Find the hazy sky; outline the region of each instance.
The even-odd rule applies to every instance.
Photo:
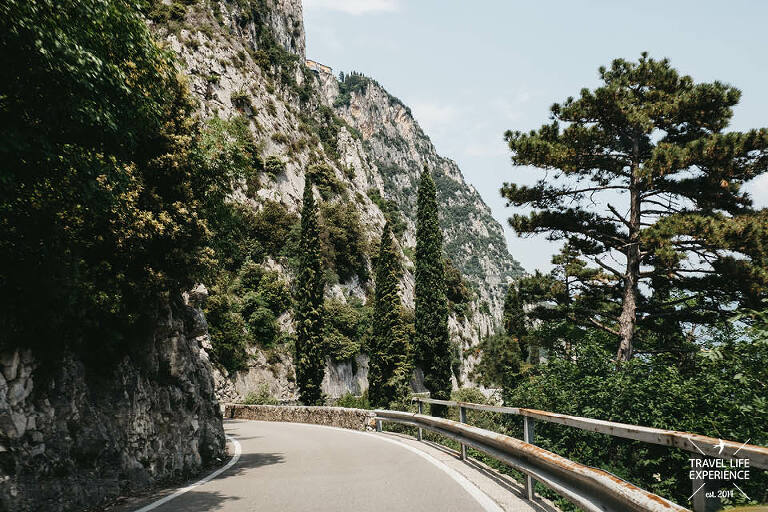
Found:
[[[768,66],[765,52],[768,47],[768,1],[654,1],[634,2],[609,1],[417,0],[304,0],[308,57],[333,67],[334,72],[356,70],[372,77],[411,107],[414,115],[441,154],[457,161],[466,179],[476,187],[504,227],[510,252],[528,271],[551,268],[550,257],[558,248],[543,237],[518,238],[506,223],[513,209],[506,207],[498,191],[504,181],[531,183],[539,173],[511,166],[503,136],[504,130],[531,130],[547,122],[550,104],[598,85],[597,69],[615,58],[637,59],[642,51],[649,51],[654,58],[669,57],[674,67],[698,81],[722,80],[743,90],[742,101],[735,111],[732,128],[741,130],[768,125]],[[768,207],[768,175],[749,185],[758,204]]]

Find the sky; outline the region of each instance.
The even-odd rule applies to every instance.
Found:
[[[719,80],[742,90],[742,102],[736,107],[730,129],[741,130],[768,126],[768,66],[765,51],[768,46],[768,2],[743,0],[719,1],[659,1],[629,2],[601,0],[561,1],[465,0],[303,0],[308,57],[340,71],[358,71],[372,77],[412,109],[413,114],[440,154],[456,160],[468,182],[475,186],[505,230],[509,251],[529,271],[551,269],[551,257],[560,247],[542,236],[520,239],[508,225],[507,219],[520,209],[508,208],[498,191],[504,182],[532,184],[540,174],[533,169],[514,167],[502,136],[507,129],[529,131],[547,122],[551,104],[579,94],[582,87],[599,87],[598,68],[618,57],[635,60],[646,50],[655,58],[668,57],[675,68],[699,82]],[[768,174],[747,185],[758,207],[768,206]]]

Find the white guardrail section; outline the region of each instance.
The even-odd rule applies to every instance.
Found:
[[[750,467],[768,469],[768,448],[687,433],[558,414],[531,409],[496,406],[423,398],[413,398],[418,404],[419,413],[376,410],[377,427],[380,431],[382,421],[404,424],[418,428],[418,439],[422,440],[422,429],[427,429],[461,443],[461,457],[466,459],[466,447],[470,446],[507,464],[526,475],[526,496],[533,500],[535,480],[540,482],[583,509],[590,512],[625,511],[686,511],[687,509],[635,486],[603,470],[582,465],[535,446],[534,421],[543,421],[643,442],[676,447],[693,453],[700,457],[707,456],[724,459],[750,459]],[[523,416],[524,420],[524,441],[466,424],[466,409]],[[459,407],[459,422],[429,416],[421,415],[423,403]],[[705,510],[706,502],[702,491],[700,500],[694,499],[694,511]],[[703,482],[693,481],[694,490]]]

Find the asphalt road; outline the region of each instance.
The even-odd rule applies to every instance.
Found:
[[[303,424],[231,420],[224,423],[227,434],[241,443],[242,455],[233,466],[211,480],[152,509],[159,512],[224,511],[276,511],[283,512],[306,511],[330,512],[411,511],[470,512],[495,510],[488,506],[488,498],[471,485],[462,485],[454,473],[440,462],[381,434],[363,433]]]

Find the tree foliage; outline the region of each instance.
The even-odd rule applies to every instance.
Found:
[[[503,332],[484,337],[476,347],[476,351],[480,354],[479,360],[472,370],[471,377],[473,381],[485,387],[511,389],[518,383],[520,377],[522,358],[520,347],[518,341],[508,334]]]
[[[389,224],[387,222],[383,228],[376,268],[373,321],[373,332],[369,344],[369,354],[370,358],[368,378],[369,384],[369,399],[374,406],[386,407],[393,401],[402,402],[408,392],[411,372],[409,342],[403,323],[399,287],[402,271],[398,250],[393,239]]]
[[[300,259],[296,287],[296,330],[295,359],[296,377],[301,400],[305,405],[318,405],[322,403],[321,385],[324,373],[325,361],[323,350],[323,307],[324,283],[321,262],[317,207],[314,200],[311,178],[307,175],[305,180],[301,218]]]
[[[417,362],[424,372],[424,383],[433,398],[449,399],[451,388],[451,348],[448,329],[448,310],[442,249],[443,238],[439,223],[435,184],[427,168],[422,172],[417,201],[417,226],[415,260],[415,338]]]
[[[267,270],[262,266],[247,260],[236,273],[222,271],[211,287],[209,297],[204,307],[211,340],[212,360],[230,372],[246,369],[249,358],[247,350],[251,345],[267,349],[278,342],[280,333],[277,318],[292,307],[290,291],[286,282],[275,271]]]
[[[363,303],[359,298],[350,297],[345,301],[334,299],[326,299],[323,309],[324,347],[324,352],[333,362],[343,362],[348,361],[352,363],[353,370],[357,372],[355,356],[365,350],[370,338],[372,311],[370,306]]]
[[[759,334],[761,327],[745,336],[741,326],[721,325],[707,335],[706,349],[695,354],[682,366],[676,358],[663,354],[652,357],[638,357],[618,367],[611,359],[611,351],[605,348],[613,337],[596,329],[590,329],[580,344],[574,346],[570,358],[554,357],[532,370],[531,377],[504,391],[505,404],[604,420],[693,433],[765,446],[768,441],[768,401],[766,397],[768,378],[768,344]],[[537,445],[584,464],[605,469],[634,484],[684,505],[691,493],[689,474],[691,454],[681,450],[582,431],[571,427],[542,423],[537,425]],[[738,483],[753,500],[764,504],[768,497],[768,473],[753,471],[749,480]],[[730,502],[736,505],[749,503],[738,491]]]
[[[206,246],[209,233],[204,220],[202,199],[220,177],[205,174],[189,155],[197,141],[197,130],[191,115],[194,107],[170,57],[153,42],[145,23],[128,1],[10,0],[0,4],[0,163],[0,283],[5,299],[0,310],[3,345],[35,345],[47,356],[66,346],[88,355],[98,353],[101,363],[120,352],[148,325],[145,320],[157,310],[158,302],[174,296],[202,278],[212,262],[212,252]]]
[[[511,283],[507,289],[505,296],[503,312],[503,325],[504,333],[511,338],[517,341],[520,353],[520,358],[522,362],[528,362],[530,353],[527,336],[528,334],[528,321],[523,301],[515,284]]]
[[[643,55],[637,63],[616,59],[609,68],[600,68],[601,87],[582,90],[579,98],[551,106],[552,122],[531,133],[506,132],[514,164],[537,167],[547,174],[532,187],[506,183],[501,191],[511,205],[534,207],[529,215],[514,215],[509,221],[519,234],[547,233],[551,240],[564,240],[585,259],[604,272],[620,292],[614,300],[618,308],[595,311],[579,319],[614,335],[619,339],[618,360],[630,359],[637,327],[653,329],[661,318],[667,319],[660,331],[670,331],[670,322],[709,323],[722,320],[734,306],[756,306],[768,291],[768,224],[765,213],[756,213],[742,185],[768,169],[768,129],[739,132],[725,132],[741,93],[736,88],[719,82],[698,83],[674,70],[666,59],[658,61]],[[604,282],[583,283],[585,287],[605,286]],[[652,293],[641,294],[641,285]]]

